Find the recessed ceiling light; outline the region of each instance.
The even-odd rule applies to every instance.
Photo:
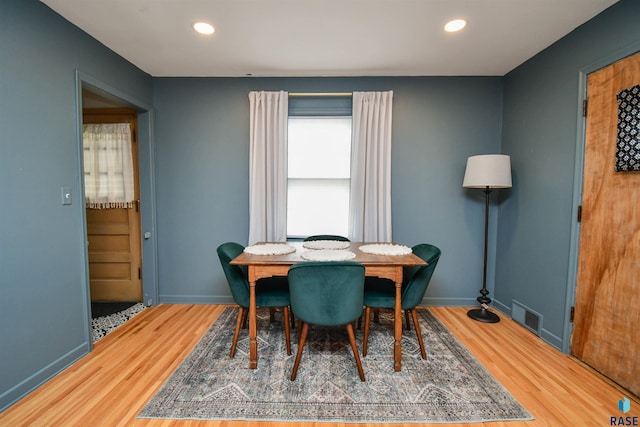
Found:
[[[210,35],[214,33],[215,31],[214,27],[212,25],[205,22],[197,22],[193,24],[193,29],[197,32],[204,35]]]
[[[466,21],[462,19],[454,19],[456,20],[449,21],[444,27],[445,31],[450,32],[456,32],[462,30],[466,25]]]

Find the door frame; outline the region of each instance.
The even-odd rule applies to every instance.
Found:
[[[139,179],[141,207],[140,218],[141,226],[143,290],[143,303],[147,306],[158,304],[158,272],[157,261],[158,255],[156,233],[155,162],[153,138],[153,110],[151,106],[122,91],[76,69],[75,73],[76,89],[76,152],[79,172],[77,184],[79,189],[80,199],[78,206],[81,214],[82,232],[81,251],[83,258],[81,269],[81,275],[84,281],[83,296],[85,316],[87,320],[85,330],[85,338],[91,352],[93,348],[91,325],[89,263],[87,241],[87,224],[85,206],[84,176],[82,131],[83,115],[82,94],[85,87],[89,88],[93,91],[118,100],[137,111],[138,117],[138,144]]]
[[[577,280],[580,234],[580,223],[577,219],[578,215],[578,210],[582,203],[584,171],[584,155],[586,139],[586,117],[583,113],[584,103],[587,99],[588,75],[640,51],[640,42],[636,42],[601,58],[579,70],[579,81],[577,113],[577,123],[574,177],[572,203],[571,237],[569,251],[569,262],[567,288],[565,307],[562,346],[563,353],[570,354],[573,329],[573,323],[571,319],[571,309],[575,305],[577,286]]]

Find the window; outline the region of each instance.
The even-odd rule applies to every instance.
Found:
[[[350,175],[351,135],[351,117],[321,116],[290,116],[288,120],[288,178],[287,201],[287,237],[298,238],[316,234],[329,234],[348,235]]]

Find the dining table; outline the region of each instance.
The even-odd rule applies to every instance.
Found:
[[[263,242],[251,246],[259,249],[261,245],[271,245],[286,244],[290,252],[279,254],[250,253],[246,250],[231,261],[231,265],[241,265],[247,267],[250,292],[249,321],[249,351],[250,361],[248,366],[252,369],[256,369],[258,365],[256,288],[259,284],[260,279],[277,276],[287,276],[289,268],[296,263],[309,261],[308,253],[315,250],[306,248],[307,242],[297,242],[275,243]],[[346,242],[341,250],[348,251],[354,254],[350,260],[361,263],[365,268],[365,276],[389,279],[395,286],[394,329],[394,371],[401,371],[402,363],[402,319],[401,296],[404,268],[428,265],[425,261],[411,252],[402,254],[372,253],[360,250],[361,247],[369,248],[380,243],[356,242]],[[403,246],[393,243],[386,243],[382,245]]]

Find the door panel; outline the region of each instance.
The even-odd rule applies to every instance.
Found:
[[[111,209],[86,209],[90,288],[91,301],[142,301],[141,256],[140,215],[137,202],[133,208]],[[138,158],[137,142],[135,137],[137,130],[136,111],[125,109],[84,110],[83,123],[116,123],[127,122],[131,124],[132,134],[132,149],[134,173],[135,199],[139,199]]]
[[[142,301],[142,291],[141,280],[139,276],[140,260],[140,251],[135,249],[140,247],[140,234],[136,219],[136,209],[87,209],[87,225],[90,284],[91,299],[95,301]]]
[[[588,75],[588,110],[586,128],[583,192],[574,328],[572,339],[572,354],[636,394],[640,394],[640,295],[640,172],[614,172],[618,116],[617,92],[640,84],[640,52]]]

